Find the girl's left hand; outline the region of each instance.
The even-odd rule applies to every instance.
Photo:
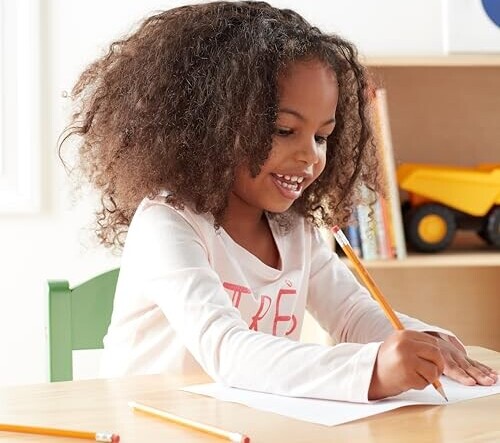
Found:
[[[487,386],[495,384],[498,379],[498,373],[494,370],[486,365],[472,359],[468,357],[464,351],[456,347],[451,343],[434,334],[430,334],[437,337],[437,341],[444,360],[444,369],[443,374],[465,385],[473,386],[477,384]]]

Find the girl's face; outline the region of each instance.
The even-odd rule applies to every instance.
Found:
[[[335,73],[318,60],[297,62],[291,64],[278,81],[279,105],[276,126],[271,153],[257,177],[252,178],[248,167],[242,165],[237,168],[234,187],[229,201],[230,206],[237,206],[245,212],[254,208],[259,211],[265,210],[271,212],[278,213],[286,211],[302,193],[323,171],[326,160],[327,138],[335,128],[335,114],[338,98],[338,88]]]

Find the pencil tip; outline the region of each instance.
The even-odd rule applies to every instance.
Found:
[[[439,386],[437,389],[437,390],[440,394],[445,400],[447,402],[449,401],[442,387],[443,386]]]

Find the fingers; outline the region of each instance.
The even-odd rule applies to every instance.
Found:
[[[396,395],[411,388],[422,389],[430,383],[438,378],[443,366],[443,361],[436,343],[436,338],[413,331],[404,330],[393,332],[380,346],[374,368],[369,390],[369,396],[370,400]]]
[[[405,339],[412,343],[412,351],[415,358],[414,361],[413,371],[409,370],[408,388],[418,389],[420,390],[439,379],[439,376],[443,373],[445,365],[445,361],[438,344],[438,339],[430,335],[415,331],[404,331]]]
[[[490,368],[476,361],[466,357],[466,358],[455,360],[452,359],[446,363],[448,367],[445,374],[463,384],[471,386],[477,384],[488,386],[493,385],[498,380],[498,375]]]
[[[438,374],[438,376],[443,373],[445,365],[445,361],[441,352],[438,346],[430,343],[425,343],[420,345],[417,351],[417,356],[425,361],[435,367]]]
[[[412,339],[418,344],[418,348],[416,350],[416,355],[424,362],[420,362],[419,373],[422,376],[431,383],[434,381],[443,373],[445,365],[445,361],[441,351],[438,345],[438,339],[428,334],[414,331],[408,331]],[[425,367],[426,369],[421,369]]]
[[[467,386],[471,386],[476,384],[476,380],[469,375],[462,366],[458,364],[455,360],[449,360],[447,363],[447,368],[445,368],[445,374],[451,378]]]
[[[470,377],[472,377],[478,384],[487,386],[491,385],[495,383],[497,379],[493,374],[491,369],[472,359],[466,358],[465,363],[466,367],[464,369]]]
[[[473,385],[477,384],[489,386],[497,382],[498,378],[498,374],[488,366],[469,358],[462,350],[445,340],[432,337],[436,340],[435,344],[440,350],[440,354],[443,358],[444,362],[443,372],[447,375],[465,385]],[[439,365],[440,363],[431,346],[422,346],[419,356],[429,360]],[[424,338],[430,334],[423,334],[425,336],[415,335],[415,340],[428,341]]]
[[[470,357],[466,357],[467,361],[471,364],[477,367],[483,371],[483,373],[487,374],[488,375],[496,381],[494,382],[496,382],[498,378],[498,374],[495,370],[488,366],[482,363],[469,358]]]
[[[421,390],[425,389],[428,385],[432,383],[427,380],[424,376],[418,373],[417,372],[416,377],[414,382],[410,388],[412,389]]]
[[[419,376],[420,380],[417,378],[413,387],[415,389],[423,389],[430,384],[436,381],[440,377],[441,372],[436,365],[429,361],[422,359],[419,363],[417,369],[416,367],[416,372]]]

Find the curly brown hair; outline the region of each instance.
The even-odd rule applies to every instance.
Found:
[[[104,245],[121,245],[135,209],[144,197],[156,197],[163,189],[170,192],[169,202],[180,208],[186,205],[199,213],[212,213],[216,226],[222,219],[233,183],[235,167],[246,162],[255,177],[271,151],[278,104],[277,78],[292,61],[316,58],[334,70],[339,86],[339,99],[336,114],[336,127],[328,141],[326,169],[292,206],[290,213],[300,214],[315,225],[344,224],[350,217],[360,182],[378,190],[378,161],[372,137],[369,106],[371,90],[368,72],[357,60],[357,52],[353,45],[336,35],[322,33],[294,11],[275,8],[265,2],[216,2],[178,7],[147,18],[132,35],[111,44],[107,54],[90,65],[82,73],[72,91],[73,98],[78,106],[65,133],[60,149],[68,137],[78,136],[79,165],[87,178],[100,191],[102,206],[97,215],[97,234]]]

